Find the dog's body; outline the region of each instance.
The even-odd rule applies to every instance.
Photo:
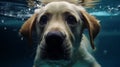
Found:
[[[87,28],[89,32],[90,39],[90,43],[93,49],[95,49],[93,41],[94,37],[95,38],[99,31],[100,27],[98,20],[92,16],[87,13],[83,7],[79,5],[80,6],[75,5],[75,4],[64,1],[58,1],[48,3],[46,0],[44,2],[45,6],[44,6],[40,9],[38,9],[32,17],[27,20],[21,28],[20,31],[22,35],[27,37],[30,42],[32,41],[32,36],[31,38],[33,28],[36,28],[36,31],[38,35],[39,43],[37,49],[35,60],[34,67],[44,67],[44,65],[48,65],[48,67],[53,67],[58,65],[62,67],[71,67],[76,65],[79,64],[79,66],[77,67],[100,67],[100,66],[88,50],[89,42],[85,35],[83,33],[84,29]],[[71,1],[73,0],[69,0]],[[64,63],[65,62],[67,63]]]

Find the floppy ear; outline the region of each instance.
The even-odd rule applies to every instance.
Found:
[[[82,19],[85,25],[85,28],[87,28],[89,32],[90,42],[92,48],[95,49],[94,40],[98,33],[99,33],[100,29],[100,25],[98,20],[93,16],[92,16],[85,11],[81,11]]]
[[[35,25],[37,14],[34,14],[26,21],[25,22],[22,26],[19,31],[21,35],[22,35],[27,38],[30,44],[32,44],[32,31],[35,26]]]

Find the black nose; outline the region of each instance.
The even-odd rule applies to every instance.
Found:
[[[58,31],[50,31],[52,32],[48,32],[48,34],[47,34],[45,39],[46,43],[46,44],[55,45],[61,45],[63,42],[65,38],[65,36],[62,32]]]

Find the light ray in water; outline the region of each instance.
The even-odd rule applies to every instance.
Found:
[[[4,2],[0,2],[1,6],[0,4],[0,10],[3,10],[1,11],[0,11],[0,15],[11,17],[17,18],[21,18],[23,20],[26,18],[30,17],[34,12],[34,10],[37,8],[41,8],[35,5],[35,7],[30,8],[26,6],[28,5],[18,3]],[[91,15],[98,16],[115,16],[120,15],[120,5],[116,6],[117,7],[108,6],[104,6],[104,7],[100,5],[98,7],[91,9],[90,8],[90,12],[88,9],[88,11]],[[12,7],[12,8],[9,7],[13,6]]]
[[[93,12],[89,13],[92,15],[99,16],[115,16],[116,14],[115,15],[113,14],[108,13],[108,12],[103,11],[99,11],[97,12]]]

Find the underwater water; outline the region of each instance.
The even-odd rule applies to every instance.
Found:
[[[36,46],[30,47],[29,46],[27,42],[27,40],[20,36],[19,37],[19,32],[18,32],[21,26],[27,18],[31,16],[31,15],[34,11],[34,9],[38,7],[37,6],[36,4],[35,7],[30,8],[27,6],[27,2],[24,0],[10,0],[12,1],[6,0],[1,0],[0,3],[0,67],[32,67],[34,59],[35,54]],[[94,8],[88,9],[88,12],[93,15],[97,17],[100,21],[101,26],[101,30],[99,34],[95,40],[97,44],[97,49],[95,52],[95,56],[96,60],[100,63],[102,67],[120,67],[120,30],[120,1],[118,0],[101,0],[99,4]]]

